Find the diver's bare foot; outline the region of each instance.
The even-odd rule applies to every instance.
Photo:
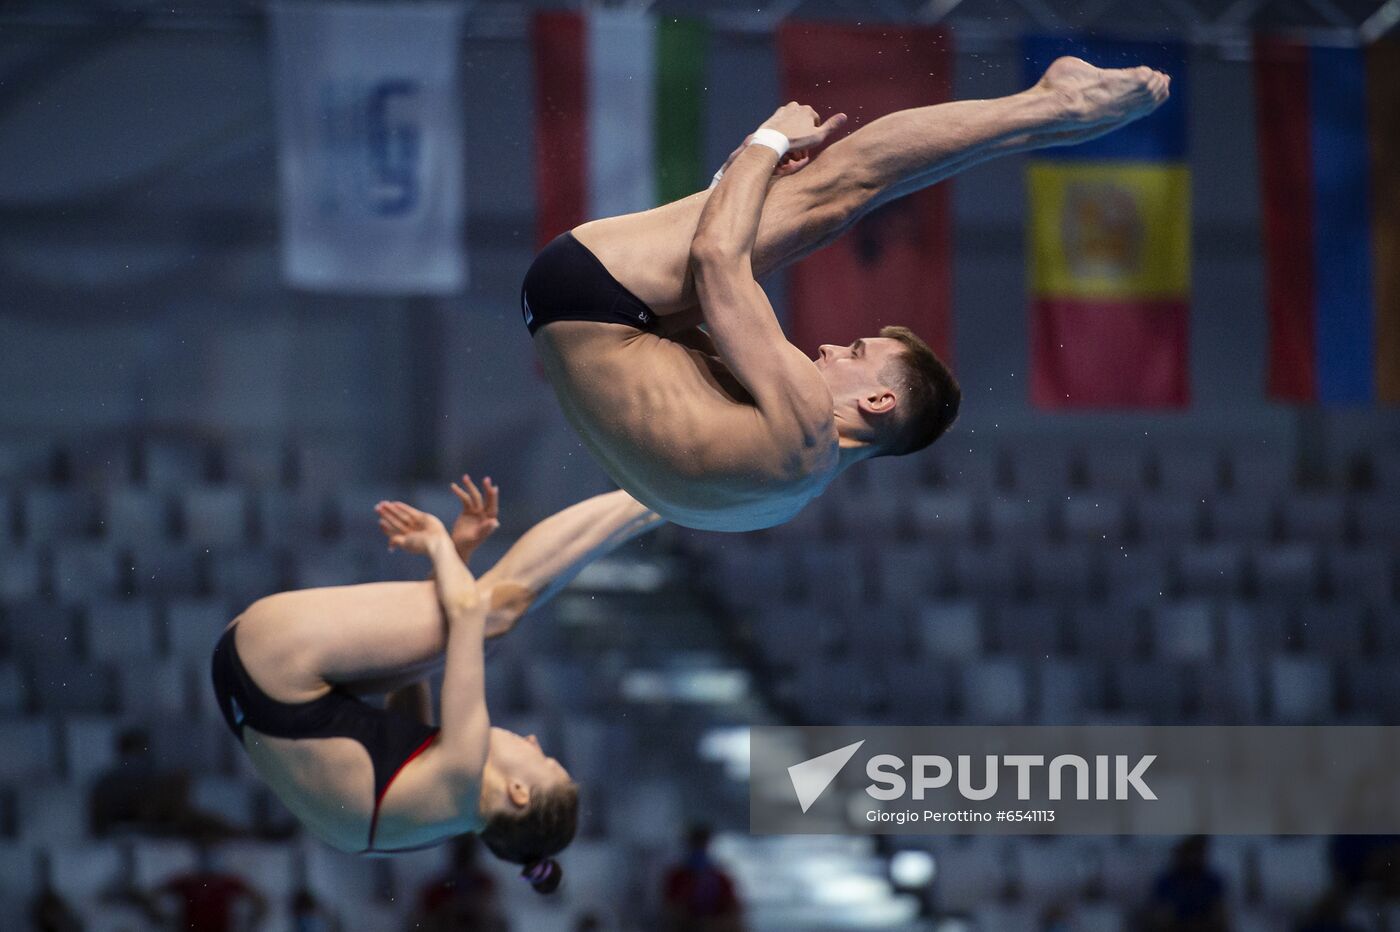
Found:
[[[1101,69],[1075,57],[1062,57],[1053,61],[1034,89],[1049,94],[1058,115],[1055,125],[1043,140],[1050,144],[1065,144],[1085,141],[1107,133],[1151,113],[1169,98],[1170,76],[1144,66],[1122,69]]]

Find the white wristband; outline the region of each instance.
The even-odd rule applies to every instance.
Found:
[[[756,130],[749,139],[749,145],[762,145],[770,148],[777,152],[780,160],[788,151],[790,147],[790,140],[779,131],[767,127]]]

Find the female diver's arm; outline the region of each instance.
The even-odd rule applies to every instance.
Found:
[[[446,625],[447,635],[440,703],[440,727],[435,758],[450,772],[475,780],[484,766],[489,739],[489,720],[485,703],[483,634],[485,614],[475,579],[460,558],[451,537],[439,519],[401,502],[381,502],[376,508],[382,529],[389,538],[390,547],[428,556],[432,562],[434,584]]]
[[[486,603],[486,637],[493,637],[507,632],[528,609],[544,603],[572,580],[584,567],[635,537],[662,524],[662,518],[621,490],[589,498],[549,517],[526,532],[480,580],[479,586]]]

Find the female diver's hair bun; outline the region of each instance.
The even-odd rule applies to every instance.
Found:
[[[554,892],[559,886],[562,879],[562,869],[554,859],[548,858],[534,861],[524,866],[521,874],[531,885],[536,892],[542,894],[549,894]]]

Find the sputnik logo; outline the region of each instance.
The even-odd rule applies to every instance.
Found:
[[[865,739],[788,767],[788,772],[803,813],[807,812],[863,744]]]

